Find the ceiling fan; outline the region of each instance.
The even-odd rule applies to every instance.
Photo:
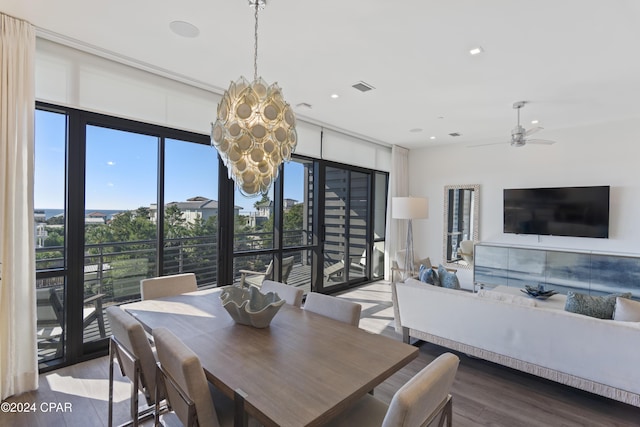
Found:
[[[511,131],[511,136],[510,145],[516,147],[521,147],[527,144],[531,144],[550,145],[555,143],[556,141],[540,139],[532,139],[527,137],[544,129],[538,126],[527,130],[522,126],[520,124],[520,109],[524,107],[527,101],[518,101],[513,104],[513,108],[517,110],[517,124]],[[471,147],[478,147],[483,146],[503,144],[503,142],[495,143],[483,144],[468,146]]]
[[[516,147],[521,147],[527,144],[537,144],[550,145],[555,143],[555,141],[540,139],[529,139],[527,137],[542,130],[542,127],[535,127],[527,130],[520,125],[520,109],[524,107],[527,101],[520,101],[513,104],[513,108],[517,110],[517,125],[512,129],[510,145]]]

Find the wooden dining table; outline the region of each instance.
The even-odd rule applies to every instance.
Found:
[[[136,318],[149,333],[159,327],[168,328],[198,355],[208,380],[230,397],[241,397],[244,411],[266,426],[315,426],[324,424],[374,388],[417,356],[417,348],[378,334],[372,333],[309,311],[284,304],[267,328],[260,329],[235,323],[222,305],[219,296],[222,288],[214,288],[170,297],[127,304],[121,307]]]

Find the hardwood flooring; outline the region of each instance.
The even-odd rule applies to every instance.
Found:
[[[516,427],[559,427],[586,426],[591,427],[640,426],[640,409],[491,363],[457,353],[461,361],[453,388],[453,425],[457,427],[475,426]],[[40,390],[9,398],[6,402],[35,404],[36,413],[12,413],[0,412],[0,426],[22,427],[43,426],[107,426],[108,359],[104,357],[40,375]],[[378,282],[343,293],[340,297],[358,302],[363,305],[361,327],[375,333],[380,333],[398,340],[402,338],[393,330],[393,313],[390,288],[386,282]],[[421,343],[419,357],[375,389],[375,396],[389,403],[394,392],[434,358],[448,350],[429,343]],[[128,381],[116,375],[114,419],[117,425],[127,420],[130,390]],[[49,409],[49,402],[63,404]],[[64,404],[71,404],[71,411],[64,411]],[[153,422],[145,422],[144,426],[151,426]]]

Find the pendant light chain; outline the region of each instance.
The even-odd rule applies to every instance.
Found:
[[[255,0],[255,11],[254,16],[255,22],[254,45],[254,80],[255,82],[258,78],[257,66],[258,56],[258,17],[259,1]]]

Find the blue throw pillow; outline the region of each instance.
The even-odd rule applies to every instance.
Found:
[[[454,289],[460,289],[460,285],[459,280],[456,274],[447,270],[441,263],[438,267],[438,275],[440,279],[440,286],[447,288]]]
[[[425,283],[436,286],[440,286],[436,272],[431,268],[421,265],[419,273],[419,280]]]
[[[631,298],[632,293],[614,294],[603,296],[593,296],[572,291],[568,291],[565,306],[565,311],[571,312],[601,319],[613,319],[616,302],[616,297]]]

